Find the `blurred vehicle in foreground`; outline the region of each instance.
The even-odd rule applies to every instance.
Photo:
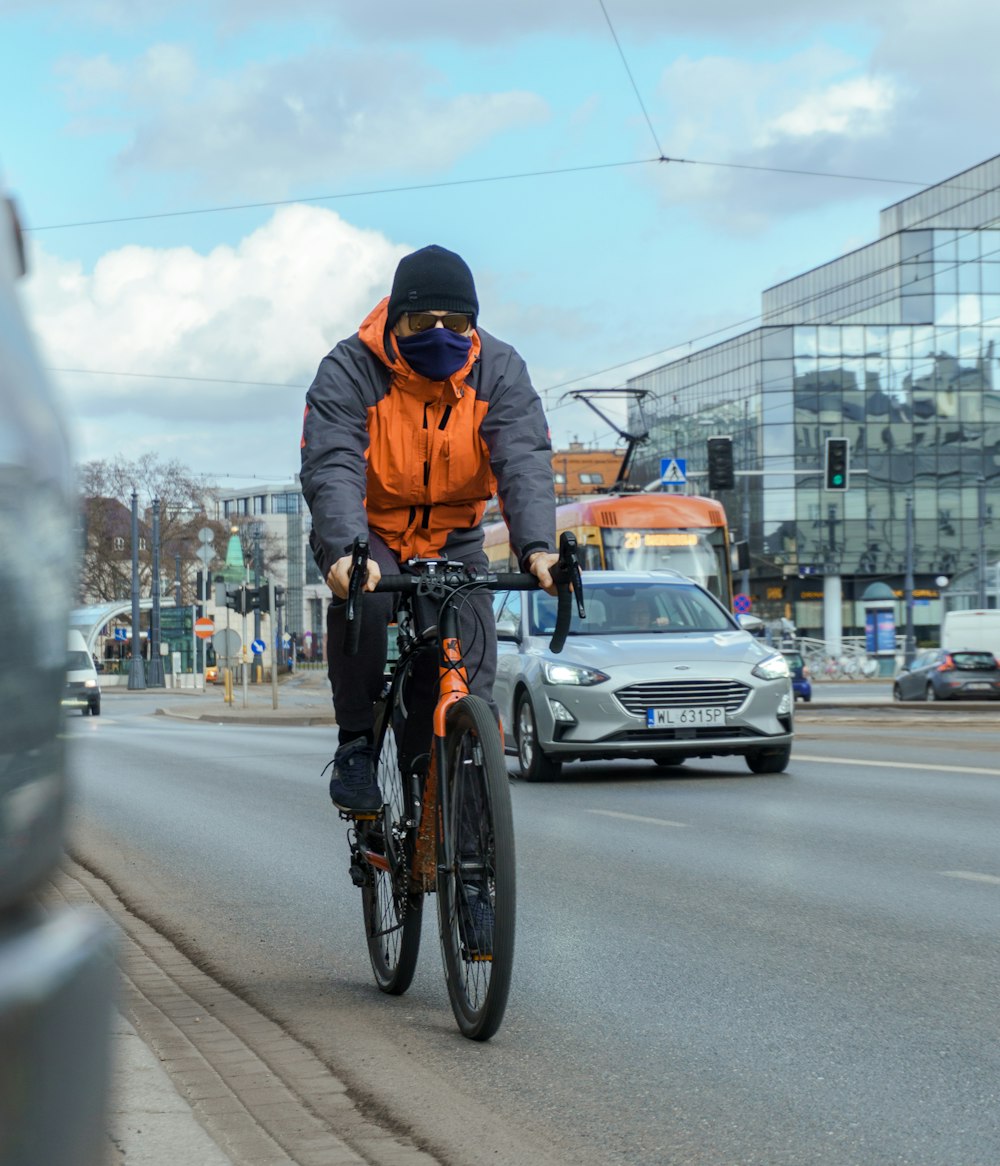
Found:
[[[1000,699],[1000,667],[995,656],[989,651],[949,651],[943,647],[918,653],[909,667],[904,667],[894,680],[892,697],[897,701],[918,700],[935,701],[964,699],[969,700]]]
[[[105,1110],[109,1077],[112,1001],[116,979],[111,926],[103,917],[73,909],[43,910],[36,897],[62,858],[67,782],[63,708],[67,673],[67,635],[74,574],[74,497],[70,459],[60,421],[17,299],[15,281],[24,271],[24,253],[15,211],[0,189],[0,532],[5,553],[0,554],[0,640],[4,647],[0,669],[0,817],[0,1161],[5,1166],[94,1166],[106,1160]]]
[[[585,621],[575,613],[564,650],[555,656],[548,646],[555,620],[555,599],[541,592],[497,593],[498,670],[494,693],[502,717],[507,749],[516,751],[522,775],[530,781],[556,778],[563,760],[643,758],[669,768],[695,757],[742,756],[753,773],[779,773],[787,767],[792,747],[793,697],[786,658],[747,632],[706,589],[674,571],[634,572],[584,572]]]

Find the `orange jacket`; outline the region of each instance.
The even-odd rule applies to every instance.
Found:
[[[480,330],[474,330],[468,363],[445,382],[432,382],[416,374],[400,354],[387,327],[387,298],[368,315],[357,334],[339,345],[324,359],[308,394],[302,441],[302,485],[322,551],[323,569],[349,550],[353,538],[369,529],[379,534],[400,558],[441,556],[452,533],[478,531],[487,502],[498,490],[515,546],[523,549],[554,548],[554,501],[550,442],[541,403],[515,350]]]

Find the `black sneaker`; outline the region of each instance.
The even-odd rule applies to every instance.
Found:
[[[479,886],[466,884],[463,889],[464,901],[459,904],[458,918],[460,939],[470,957],[484,958],[492,956],[492,946],[495,912],[487,891]]]
[[[350,813],[373,813],[379,810],[382,804],[381,796],[373,770],[373,747],[361,738],[338,748],[333,760],[333,772],[329,787],[331,799],[338,809]]]

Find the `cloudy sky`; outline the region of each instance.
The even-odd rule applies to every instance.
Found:
[[[283,0],[176,0],[0,0],[0,89],[5,115],[0,166],[30,229],[31,277],[24,290],[44,356],[71,420],[77,461],[154,450],[222,481],[289,478],[296,472],[302,399],[320,359],[388,290],[396,263],[406,252],[434,241],[463,253],[476,274],[483,326],[520,349],[548,408],[554,439],[610,445],[614,435],[594,414],[564,397],[571,388],[618,386],[626,377],[753,324],[762,289],[875,238],[878,209],[1000,152],[998,137],[1000,8],[977,0],[951,0],[946,17],[932,0],[843,0],[836,8],[810,0],[772,0],[756,7],[724,0],[486,0],[466,6],[434,0]]]

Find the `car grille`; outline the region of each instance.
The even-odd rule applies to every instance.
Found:
[[[658,681],[632,685],[617,691],[614,695],[628,713],[644,717],[649,708],[676,708],[723,707],[728,712],[735,712],[745,701],[750,691],[748,686],[732,680],[684,680],[680,681]]]

